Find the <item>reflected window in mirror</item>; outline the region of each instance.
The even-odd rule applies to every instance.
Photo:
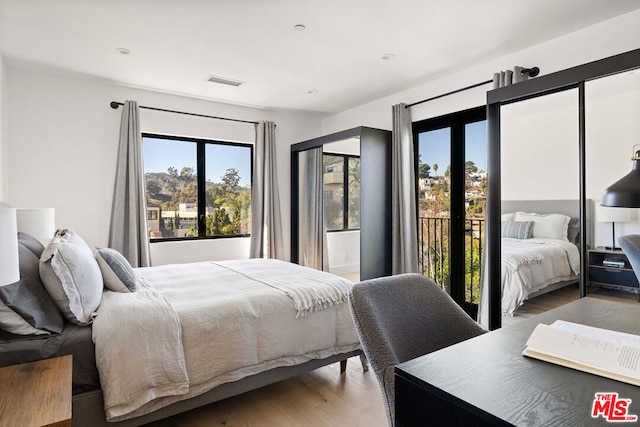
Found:
[[[323,160],[324,173],[323,178],[324,212],[327,231],[358,230],[360,227],[360,156],[353,155],[329,153],[323,153]]]

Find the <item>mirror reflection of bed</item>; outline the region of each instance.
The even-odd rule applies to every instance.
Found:
[[[579,249],[580,233],[579,221],[580,215],[579,199],[571,200],[546,200],[502,201],[502,304],[503,322],[509,323],[511,316],[517,316],[522,304],[539,296],[570,286],[572,290],[563,293],[563,298],[578,298],[578,285],[580,270],[580,253]],[[593,221],[587,221],[587,245],[590,245],[593,234]],[[587,200],[587,218],[593,218],[593,201]]]
[[[501,178],[502,222],[533,222],[526,239],[502,238],[502,306],[503,322],[518,316],[518,309],[525,301],[578,281],[580,268],[580,252],[575,244],[580,215],[579,191],[578,94],[575,88],[502,106],[501,129]],[[507,231],[515,232],[513,224]],[[556,242],[546,241],[554,237]]]

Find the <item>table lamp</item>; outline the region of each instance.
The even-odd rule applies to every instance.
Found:
[[[608,187],[603,194],[601,206],[636,208],[640,207],[640,150],[636,150],[636,147],[640,147],[640,143],[633,146],[634,153],[631,158],[632,162],[632,171]]]
[[[53,237],[56,231],[55,224],[55,208],[16,208],[17,222],[17,231],[31,235],[46,245]]]
[[[3,207],[0,210],[0,286],[11,284],[20,280],[20,276],[18,252],[16,209]]]
[[[597,222],[610,222],[612,225],[612,247],[606,246],[605,249],[613,250],[619,248],[616,248],[615,230],[615,222],[626,222],[630,220],[630,212],[627,208],[612,207],[608,207],[600,204],[597,208]]]

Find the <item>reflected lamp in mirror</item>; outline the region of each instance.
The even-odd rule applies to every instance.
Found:
[[[46,245],[53,237],[56,231],[55,224],[55,208],[17,208],[17,228],[18,232],[22,232],[31,235]]]
[[[605,249],[620,249],[615,246],[616,242],[615,233],[615,223],[626,222],[630,221],[630,213],[629,209],[599,205],[596,213],[598,222],[604,222],[611,223],[612,231],[612,246],[606,246]]]
[[[631,159],[632,161],[632,171],[608,187],[603,194],[601,205],[611,207],[619,207],[636,208],[640,207],[640,151],[635,148],[640,146],[637,144],[633,146],[634,154]]]
[[[18,253],[17,227],[16,218],[16,209],[3,207],[0,210],[0,286],[7,285],[19,281],[20,277]]]

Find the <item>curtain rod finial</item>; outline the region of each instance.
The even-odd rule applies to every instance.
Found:
[[[121,104],[115,101],[111,101],[113,102],[110,102],[110,107],[113,109],[118,109]]]

